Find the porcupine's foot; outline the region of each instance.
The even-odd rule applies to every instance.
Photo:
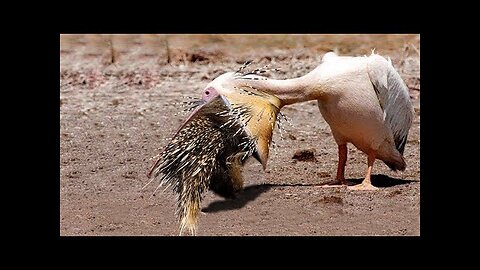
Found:
[[[244,183],[241,171],[244,161],[241,160],[242,153],[228,158],[227,159],[226,163],[221,165],[220,167],[212,177],[210,181],[210,189],[218,195],[228,199],[234,199],[237,197],[238,193],[242,191]]]
[[[215,188],[211,188],[212,191],[216,194],[226,199],[236,199],[237,197],[237,196],[241,190],[235,190],[231,187],[227,186],[216,186]]]
[[[224,183],[217,183],[213,185],[210,186],[210,189],[216,194],[226,199],[236,199],[238,195],[243,188],[241,187],[236,187],[230,183],[226,182],[222,182]]]
[[[212,189],[213,192],[218,195],[226,199],[236,199],[237,197],[237,193],[232,192],[234,191],[226,190],[218,190]]]
[[[210,190],[211,190],[216,194],[227,199],[235,199],[239,191],[241,191],[242,187],[234,184],[227,173],[220,173],[215,175],[214,175],[210,181]]]

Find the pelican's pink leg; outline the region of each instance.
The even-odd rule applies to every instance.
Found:
[[[348,149],[346,144],[341,144],[343,145],[338,145],[338,155],[339,157],[337,169],[337,175],[334,181],[329,182],[326,186],[337,185],[347,185],[347,183],[345,179],[344,174],[347,158]]]
[[[354,186],[348,187],[349,189],[356,190],[378,190],[378,188],[372,185],[371,182],[371,175],[372,169],[375,159],[375,155],[372,151],[372,153],[368,154],[368,167],[367,172],[365,178],[362,182],[363,183]]]

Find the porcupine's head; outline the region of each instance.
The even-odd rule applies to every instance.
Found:
[[[154,177],[160,176],[160,185],[170,186],[177,195],[177,209],[176,214],[180,223],[180,235],[186,227],[194,235],[203,194],[209,189],[224,197],[232,197],[244,187],[240,169],[250,156],[254,156],[265,168],[268,157],[272,135],[280,105],[280,100],[259,90],[237,84],[235,79],[239,72],[230,72],[220,76],[209,84],[205,89],[201,100],[191,102],[194,108],[192,112],[163,151],[149,173],[149,177]]]

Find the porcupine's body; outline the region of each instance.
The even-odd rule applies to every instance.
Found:
[[[155,177],[161,175],[161,184],[171,186],[177,195],[177,216],[180,222],[180,235],[186,227],[194,235],[202,197],[207,188],[226,198],[233,198],[237,192],[243,188],[243,179],[241,175],[241,167],[251,155],[255,155],[256,138],[248,133],[245,128],[243,119],[249,115],[249,108],[240,105],[233,107],[224,96],[217,96],[194,111],[190,117],[182,126],[172,140],[162,152],[159,159],[152,169],[151,175]]]

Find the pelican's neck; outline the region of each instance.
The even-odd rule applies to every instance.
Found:
[[[248,85],[252,87],[276,96],[282,101],[282,107],[286,105],[313,100],[320,99],[322,96],[322,83],[317,79],[316,79],[309,73],[304,76],[292,79],[279,80],[275,79],[257,80],[242,80],[242,84]]]

